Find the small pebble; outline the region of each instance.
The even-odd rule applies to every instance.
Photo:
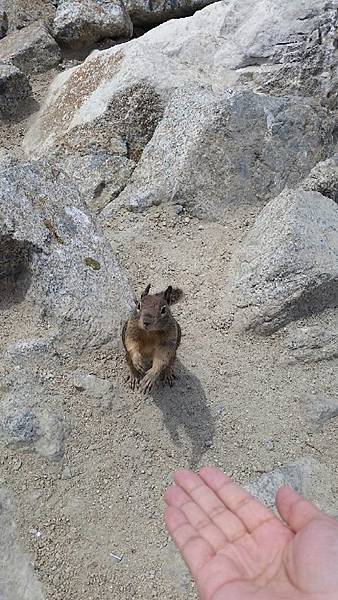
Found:
[[[121,562],[123,558],[123,554],[119,555],[115,554],[112,552],[111,551],[110,556],[112,559],[114,563],[119,563]]]
[[[31,530],[30,528],[30,533],[36,537],[36,538],[40,538],[42,536],[42,532],[37,529],[33,528]]]
[[[181,214],[183,211],[183,206],[178,204],[178,205],[175,206],[175,211],[177,215]]]
[[[16,472],[17,471],[21,468],[22,464],[22,463],[21,459],[16,459],[13,464],[13,468]]]
[[[72,475],[72,474],[71,470],[69,466],[65,466],[62,472],[61,477],[64,480],[71,479]]]
[[[269,440],[266,444],[266,449],[270,451],[274,450],[274,442],[271,440]]]

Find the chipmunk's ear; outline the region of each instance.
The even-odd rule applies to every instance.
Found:
[[[173,289],[172,286],[168,286],[168,287],[163,293],[164,298],[169,306],[171,303],[171,298]]]
[[[152,284],[148,284],[147,286],[141,295],[141,299],[142,299],[146,296],[148,295],[151,285]]]

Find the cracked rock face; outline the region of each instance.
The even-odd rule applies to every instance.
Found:
[[[293,33],[282,43],[278,43],[273,53],[269,58],[269,62],[276,68],[271,68],[271,78],[258,74],[257,85],[261,80],[260,90],[274,94],[294,93],[306,96],[317,95],[327,102],[331,109],[337,108],[336,100],[337,94],[337,86],[336,73],[338,61],[337,40],[338,12],[334,2],[328,2],[322,7],[309,7],[302,17],[298,17],[299,31]],[[252,78],[255,80],[255,73]]]
[[[53,153],[55,150],[68,153],[78,150],[81,154],[102,151],[111,155],[125,156],[133,161],[138,161],[146,144],[150,141],[154,131],[163,114],[163,103],[160,96],[149,83],[143,81],[116,92],[114,100],[102,113],[92,114],[90,107],[84,120],[80,119],[76,122],[72,120],[73,98],[71,91],[83,74],[75,69],[71,69],[72,75],[66,84],[68,100],[62,95],[51,110],[47,109],[49,103],[48,96],[46,102],[46,109],[40,122],[39,115],[35,126],[28,132],[24,144],[27,153],[36,156]],[[44,132],[50,131],[50,135],[46,144],[39,145],[39,136],[43,128]],[[83,92],[75,101],[77,105],[84,98],[91,84],[87,81],[84,86]],[[97,56],[96,66],[92,63],[88,64],[89,72],[93,69],[99,69],[103,52]],[[54,104],[52,97],[58,86],[59,76],[50,89],[50,101]],[[114,62],[119,63],[122,57],[117,53],[111,65],[107,65],[108,70],[114,68]],[[63,117],[63,126],[59,128],[57,122],[61,113]],[[97,71],[95,70],[94,83],[95,87]],[[95,103],[94,112],[97,113],[98,107]],[[52,124],[52,120],[56,126],[56,130]]]
[[[297,0],[289,3],[270,2],[263,0],[256,4],[254,15],[250,10],[248,0],[240,3],[228,2],[227,17],[223,29],[223,34],[227,40],[218,55],[225,60],[231,55],[232,67],[236,72],[240,82],[261,92],[277,95],[292,94],[306,96],[316,95],[326,101],[332,108],[336,107],[337,89],[337,81],[336,76],[338,60],[337,45],[337,33],[338,11],[334,2],[323,2],[316,0],[305,3]],[[232,35],[240,23],[242,27],[241,35],[236,46]]]

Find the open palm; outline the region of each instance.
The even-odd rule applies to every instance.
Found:
[[[166,491],[165,499],[167,504],[166,521],[168,529],[191,571],[203,600],[308,600],[338,600],[338,521],[325,515],[289,488],[281,488],[277,496],[278,509],[286,524],[285,526],[278,517],[220,471],[214,468],[202,468],[198,476],[189,470],[178,471],[175,476],[175,484]]]

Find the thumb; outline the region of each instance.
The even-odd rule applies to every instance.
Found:
[[[312,520],[322,514],[312,503],[306,500],[291,488],[290,487],[283,486],[278,491],[276,499],[276,505],[281,516],[288,526],[296,533]]]

